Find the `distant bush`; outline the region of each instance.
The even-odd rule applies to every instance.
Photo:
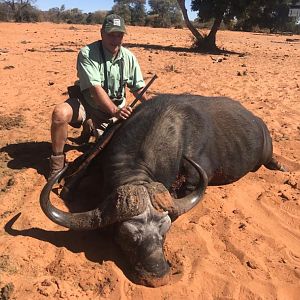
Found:
[[[0,21],[9,21],[13,19],[13,13],[10,7],[7,5],[3,3],[0,3]]]
[[[86,18],[86,23],[89,24],[102,24],[105,17],[108,13],[108,11],[101,10],[91,13],[90,12]]]
[[[42,21],[42,16],[41,11],[31,6],[27,6],[29,7],[25,7],[22,12],[22,22],[38,22]]]
[[[111,11],[101,10],[84,14],[80,9],[76,8],[66,10],[64,5],[52,8],[47,11],[42,11],[29,4],[25,6],[15,6],[14,11],[8,3],[13,1],[0,1],[0,21],[35,22],[47,21],[57,23],[80,24],[102,24],[104,19],[107,14],[113,12],[121,15],[125,20],[126,24],[133,25],[168,28],[181,28],[185,27],[181,12],[175,0],[162,1],[152,0],[149,13],[144,10],[144,1],[114,1],[116,2]],[[219,29],[224,29],[241,31],[278,32],[291,32],[296,34],[300,34],[300,25],[296,24],[296,20],[287,17],[286,7],[283,8],[284,15],[272,22],[260,21],[253,17],[244,18],[240,17],[239,19],[235,18],[223,20]],[[191,22],[195,28],[202,29],[208,29],[212,28],[215,18],[200,19],[198,18]]]

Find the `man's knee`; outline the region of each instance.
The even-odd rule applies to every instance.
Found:
[[[66,103],[63,103],[56,105],[53,111],[52,116],[52,123],[58,124],[69,123],[70,123],[72,118],[73,112],[71,106]]]

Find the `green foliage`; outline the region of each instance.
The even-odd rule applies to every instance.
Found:
[[[22,22],[38,22],[42,21],[42,17],[39,10],[34,7],[30,6],[28,6],[24,8],[22,12]]]
[[[293,29],[294,33],[298,29],[295,21],[288,17],[289,5],[294,4],[299,0],[213,0],[192,0],[191,5],[192,10],[198,12],[198,22],[209,22],[213,20],[209,34],[202,34],[197,30],[195,25],[189,21],[184,0],[176,0],[182,10],[184,19],[187,26],[195,38],[195,45],[199,50],[210,51],[220,51],[216,45],[216,36],[217,32],[221,27],[222,23],[231,28],[246,30],[252,30],[256,27],[263,28],[268,28],[270,32],[274,32],[278,30],[285,31],[288,29]],[[290,25],[294,23],[294,28]]]
[[[149,17],[147,19],[147,25],[149,25],[155,27],[169,27],[173,26],[178,27],[182,26],[183,22],[182,14],[179,7],[178,2],[174,0],[167,0],[163,1],[155,0],[149,0],[148,3],[150,7]]]
[[[96,11],[93,13],[89,13],[86,19],[86,23],[89,24],[102,24],[105,17],[108,13],[107,11],[99,10],[100,11]]]
[[[4,3],[0,3],[0,21],[8,21],[12,19],[12,12],[9,6]]]
[[[46,22],[47,21],[53,22],[56,23],[62,23],[75,24],[86,23],[87,14],[83,14],[82,11],[77,8],[68,10],[65,10],[64,7],[58,8],[59,7],[56,7],[49,9],[49,11],[44,14]]]
[[[82,11],[77,8],[75,8],[68,10],[64,10],[61,14],[62,21],[65,23],[72,24],[79,24],[86,23],[86,20],[87,14],[83,14]]]
[[[255,28],[268,28],[271,32],[276,31],[284,31],[292,23],[296,23],[293,19],[288,17],[289,5],[298,1],[296,0],[219,0],[192,0],[191,7],[193,11],[198,11],[198,21],[205,22],[216,18],[221,17],[224,23],[231,26],[233,22],[237,23],[232,27],[238,30],[251,31]]]
[[[285,0],[275,0],[271,1],[254,1],[245,9],[245,13],[243,18],[239,18],[235,28],[239,30],[252,31],[256,27],[263,29],[264,28],[269,29],[270,32],[283,31],[287,31],[289,27],[290,29],[292,24],[295,24],[295,19],[288,17],[289,9],[289,4],[292,2]]]
[[[31,5],[35,3],[35,0],[11,0],[13,1],[5,0],[0,0],[0,5],[1,3],[0,10],[1,8],[0,14],[1,21],[3,17],[4,21],[6,21],[13,20],[17,22],[24,22],[22,21],[29,22],[38,21],[39,19],[39,14],[37,9],[36,9]]]
[[[126,24],[135,25],[141,25],[141,26],[145,25],[146,15],[146,11],[145,7],[146,1],[144,0],[114,0],[115,4],[112,9],[113,12],[123,17],[125,21]]]
[[[141,3],[136,3],[132,11],[131,12],[131,25],[145,25],[146,16],[145,5]]]
[[[112,12],[121,16],[124,18],[126,24],[130,24],[131,22],[131,13],[130,6],[126,4],[122,3],[118,3],[120,4],[115,4],[112,8]]]
[[[61,16],[62,10],[61,10],[57,7],[56,7],[49,9],[49,11],[45,14],[46,16],[46,20],[52,22],[56,23],[60,23],[61,21]]]
[[[66,10],[65,6],[51,8],[47,11],[43,12],[34,7],[35,0],[0,0],[0,21],[34,22],[43,21],[62,23],[102,24],[104,18],[108,13],[113,12],[122,16],[125,20],[126,24],[143,26],[146,25],[156,27],[183,27],[183,22],[182,13],[177,2],[184,2],[186,1],[166,0],[148,0],[149,12],[146,11],[146,0],[114,0],[114,5],[111,11],[101,11],[91,12],[87,14],[76,8]],[[208,38],[215,39],[215,35],[218,29],[225,24],[228,28],[238,30],[251,31],[257,29],[267,29],[271,32],[282,31],[286,31],[299,32],[299,25],[297,25],[295,19],[288,17],[288,5],[295,4],[298,0],[191,0],[191,9],[198,12],[197,22],[194,23],[197,28],[203,24],[211,24],[212,32]]]

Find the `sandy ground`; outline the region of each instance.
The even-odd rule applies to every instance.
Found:
[[[52,223],[42,212],[39,206],[39,194],[46,181],[45,176],[48,171],[48,157],[50,153],[50,136],[49,132],[51,113],[56,104],[66,99],[66,87],[76,80],[75,64],[78,50],[86,44],[99,38],[99,26],[39,24],[18,24],[0,23],[0,32],[0,219],[0,299],[246,299],[299,299],[300,291],[300,134],[300,36],[274,35],[220,31],[217,36],[218,44],[232,53],[218,55],[190,53],[191,35],[187,29],[158,29],[129,27],[126,42],[139,60],[147,82],[155,73],[159,76],[151,88],[151,93],[187,93],[207,95],[225,95],[236,99],[265,120],[272,134],[275,152],[290,171],[285,173],[272,171],[262,168],[231,185],[208,188],[203,202],[194,209],[174,222],[166,240],[165,249],[169,261],[173,266],[171,279],[168,285],[157,288],[149,288],[132,283],[126,274],[124,259],[109,233],[89,232],[81,233],[71,232]],[[69,141],[68,154],[76,151],[76,147]],[[73,129],[69,134],[76,137],[79,131]],[[12,219],[21,211],[21,217]]]

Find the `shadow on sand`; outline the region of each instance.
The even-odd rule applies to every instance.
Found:
[[[85,253],[85,257],[92,262],[101,263],[104,261],[114,261],[117,266],[122,270],[128,279],[134,282],[133,274],[131,273],[129,265],[123,257],[122,253],[118,246],[113,239],[113,226],[104,230],[84,231],[49,231],[38,228],[33,228],[21,230],[14,229],[13,226],[22,213],[19,213],[9,220],[4,227],[6,233],[12,236],[19,236],[30,237],[42,241],[50,243],[57,247],[64,247],[74,253]]]
[[[10,144],[0,149],[0,152],[7,153],[11,160],[8,160],[7,167],[14,170],[20,170],[26,168],[32,168],[36,169],[38,173],[46,177],[48,175],[49,167],[49,158],[51,154],[51,143],[47,142],[26,142],[22,143]],[[84,146],[74,146],[66,144],[65,149],[66,152],[75,149],[81,152],[85,150]]]
[[[211,50],[203,51],[196,48],[180,47],[176,47],[171,45],[167,46],[151,44],[131,43],[124,43],[124,46],[128,48],[140,47],[149,50],[158,50],[174,52],[179,53],[184,53],[188,52],[189,53],[210,54],[219,54],[217,55],[224,54],[240,55],[244,56],[246,54],[233,51],[217,48],[213,50]]]

